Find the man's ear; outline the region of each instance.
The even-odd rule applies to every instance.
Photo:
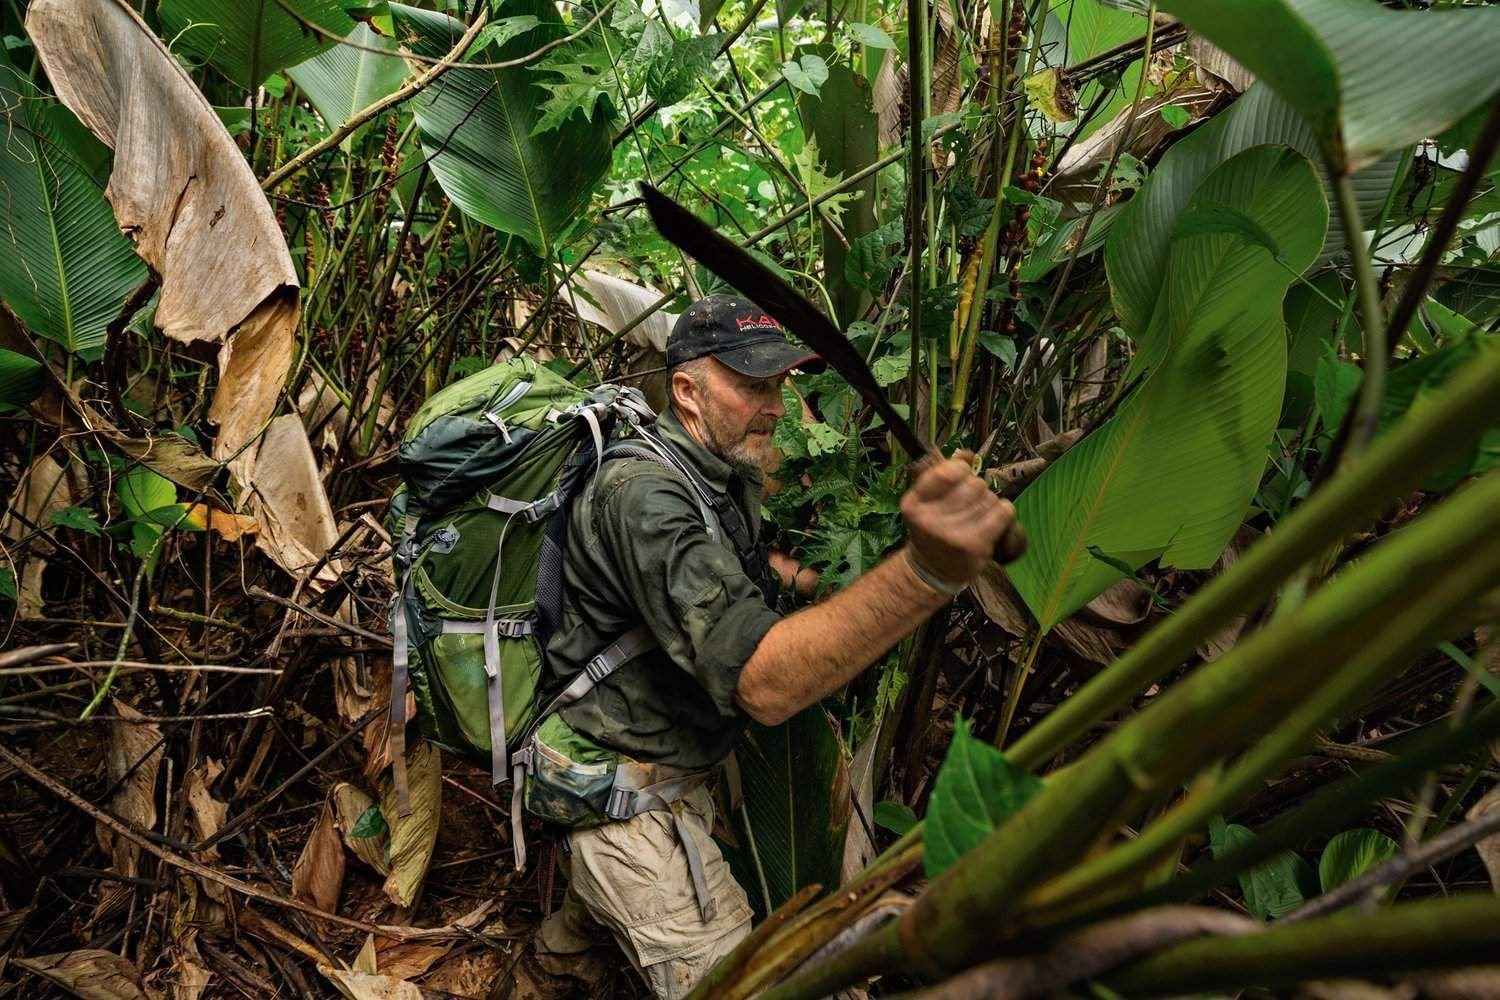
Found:
[[[668,387],[669,398],[674,408],[695,418],[701,416],[702,410],[701,394],[695,381],[689,373],[679,370],[672,373]]]

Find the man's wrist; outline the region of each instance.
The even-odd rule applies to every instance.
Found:
[[[903,546],[904,561],[911,572],[923,586],[934,592],[945,600],[950,600],[955,597],[967,587],[967,583],[954,583],[943,580],[923,565],[911,545]]]

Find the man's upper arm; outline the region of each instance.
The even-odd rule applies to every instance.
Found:
[[[595,527],[641,616],[669,658],[701,685],[726,717],[738,713],[735,691],[741,669],[779,616],[766,605],[756,584],[748,577],[735,554],[709,536],[692,488],[671,472],[643,461],[621,460],[629,464],[604,477],[595,501]]]

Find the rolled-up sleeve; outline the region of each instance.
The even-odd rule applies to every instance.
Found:
[[[596,498],[594,527],[601,544],[606,547],[643,620],[673,663],[699,684],[725,717],[743,714],[734,698],[740,672],[768,630],[781,619],[765,602],[757,585],[745,572],[736,555],[709,535],[691,487],[666,471],[643,463],[610,482]]]

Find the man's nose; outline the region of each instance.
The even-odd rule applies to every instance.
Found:
[[[771,416],[778,420],[785,414],[786,410],[785,404],[778,389],[778,391],[775,396],[763,410],[766,415]]]

